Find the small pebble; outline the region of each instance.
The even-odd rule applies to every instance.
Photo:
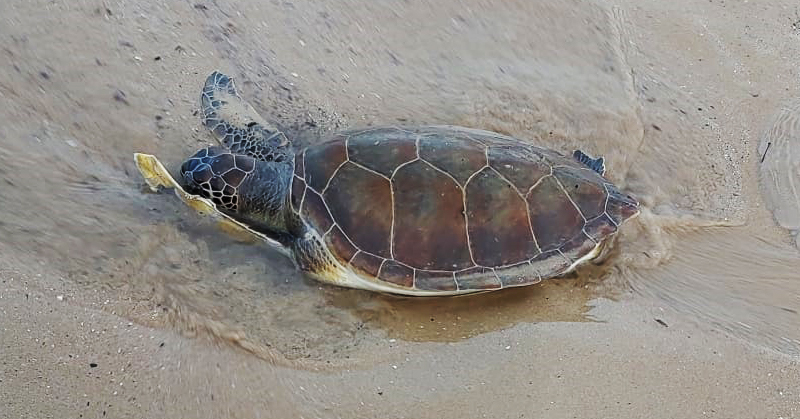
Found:
[[[59,295],[57,296],[56,297],[58,301],[63,301],[64,297],[63,295]]]
[[[116,90],[113,95],[114,100],[125,104],[126,105],[130,105],[130,104],[127,100],[126,95],[123,91],[119,90]]]

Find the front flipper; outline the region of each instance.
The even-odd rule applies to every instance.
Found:
[[[604,175],[605,171],[604,159],[601,157],[597,158],[593,158],[589,156],[580,150],[575,150],[573,153],[573,157],[579,162],[583,164],[589,168],[593,170],[602,176]]]
[[[262,161],[275,161],[280,162],[291,158],[291,145],[285,135],[275,127],[267,122],[238,94],[232,78],[215,70],[206,80],[201,96],[202,123],[210,129],[218,140],[234,154],[245,154]]]

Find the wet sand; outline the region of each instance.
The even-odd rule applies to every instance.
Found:
[[[344,1],[309,4],[222,0],[168,5],[158,2],[61,4],[15,1],[1,3],[0,133],[0,417],[645,417],[797,417],[800,406],[800,257],[796,244],[800,150],[796,103],[800,93],[800,9],[790,1],[761,4],[568,1],[546,6],[524,2],[357,3]],[[299,144],[311,144],[340,129],[383,124],[443,123],[495,130],[565,152],[578,147],[607,159],[608,177],[641,199],[646,211],[621,232],[609,260],[566,278],[523,289],[449,299],[395,298],[326,286],[302,277],[284,257],[262,244],[225,233],[166,193],[149,194],[132,161],[133,152],[152,153],[173,168],[196,149],[213,142],[196,115],[202,80],[216,68],[235,76],[245,98]]]

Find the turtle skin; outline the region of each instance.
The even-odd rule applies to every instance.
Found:
[[[593,251],[627,219],[638,213],[638,202],[622,193],[596,170],[569,157],[497,133],[447,126],[385,127],[344,132],[323,143],[303,149],[296,154],[289,199],[291,209],[305,227],[315,231],[336,261],[365,279],[385,283],[410,292],[455,293],[528,285],[565,273]]]

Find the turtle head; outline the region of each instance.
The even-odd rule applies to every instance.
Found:
[[[233,153],[222,147],[215,146],[201,149],[183,163],[180,169],[180,173],[186,192],[211,200],[219,210],[257,231],[270,235],[283,234],[285,230],[285,203],[291,176],[291,162],[261,161],[247,155]]]

